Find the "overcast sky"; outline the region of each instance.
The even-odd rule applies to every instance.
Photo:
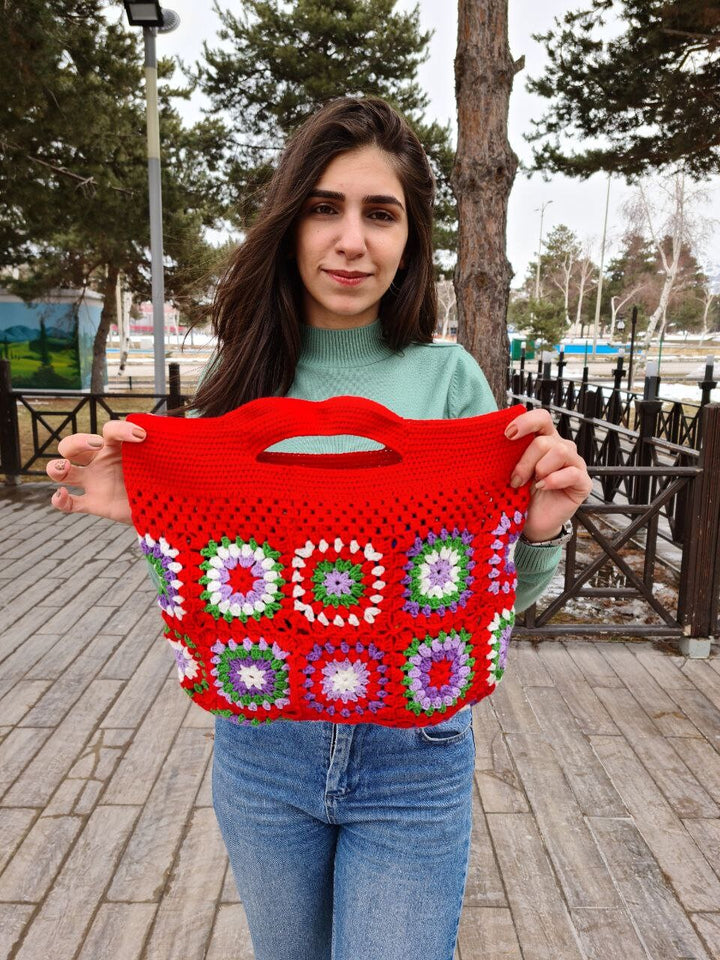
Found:
[[[529,178],[519,171],[515,180],[510,200],[508,220],[508,256],[515,272],[513,286],[520,285],[529,261],[535,257],[538,245],[541,203],[551,201],[544,213],[543,234],[559,223],[567,224],[582,239],[594,239],[598,260],[608,178],[602,173],[581,182],[556,175],[547,183],[537,174]],[[540,75],[545,58],[542,45],[533,40],[531,34],[547,31],[555,17],[582,5],[580,0],[510,0],[510,44],[513,57],[525,56],[526,68],[516,75],[510,107],[509,136],[512,147],[522,160],[530,161],[530,146],[523,139],[523,133],[531,131],[530,120],[542,113],[545,101],[525,91],[526,77]],[[430,46],[430,59],[420,67],[419,81],[431,98],[427,117],[457,128],[454,96],[454,60],[457,37],[457,4],[448,0],[419,0],[422,28],[434,30]],[[158,54],[177,55],[189,64],[200,58],[203,40],[214,43],[218,22],[209,0],[168,0],[168,5],[180,15],[181,25],[172,33],[158,38]],[[606,262],[612,257],[624,225],[621,206],[629,190],[619,178],[611,182]],[[720,220],[720,177],[710,181],[710,201],[705,213]],[[715,273],[720,263],[720,252],[708,245],[705,257]],[[184,110],[189,123],[199,117],[200,98]],[[224,8],[240,9],[239,0],[220,0]],[[398,0],[398,9],[410,9],[415,5],[413,0]]]

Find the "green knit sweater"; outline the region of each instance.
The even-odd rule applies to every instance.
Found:
[[[459,343],[412,344],[396,353],[383,341],[381,319],[369,325],[345,330],[322,329],[305,325],[301,328],[302,348],[294,380],[286,396],[318,401],[340,395],[363,396],[379,402],[403,417],[418,419],[446,419],[475,416],[494,411],[497,406],[484,374],[476,361]],[[520,611],[528,607],[541,595],[554,575],[562,552],[560,547],[533,546],[518,540],[513,547],[518,579],[515,609]],[[374,440],[347,435],[339,436],[306,436],[287,439],[268,447],[270,451],[322,453],[377,449],[383,446]]]

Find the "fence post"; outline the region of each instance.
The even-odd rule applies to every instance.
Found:
[[[588,466],[595,466],[595,440],[593,420],[595,416],[597,398],[596,391],[587,388],[581,397],[581,411],[583,418],[577,432],[575,441],[578,452]]]
[[[621,387],[621,383],[623,378],[623,371],[624,353],[618,353],[617,362],[617,366],[612,371],[614,382],[614,390],[619,391]]]
[[[710,639],[716,634],[718,626],[718,596],[720,592],[720,403],[709,403],[701,409],[704,439],[699,462],[703,472],[693,482],[693,494],[689,509],[688,539],[682,561],[678,607],[678,618],[683,626],[683,636],[680,641],[681,653],[691,657],[708,657],[710,650]]]
[[[518,396],[522,394],[523,390],[523,381],[522,374],[516,371],[514,371],[512,375],[512,382],[511,389],[513,395]],[[513,405],[520,403],[521,401],[513,398]]]
[[[636,466],[652,466],[652,440],[655,436],[658,416],[662,406],[662,401],[655,399],[635,400],[636,406],[636,420],[638,424],[638,434],[635,463]],[[649,502],[649,495],[651,478],[647,476],[636,476],[631,500],[632,504],[645,504]]]
[[[168,367],[169,379],[169,389],[168,402],[169,412],[183,405],[183,399],[181,393],[180,368],[178,362],[171,362]],[[172,415],[184,417],[184,411]]]
[[[12,387],[10,367],[10,361],[4,358],[0,362],[0,466],[5,476],[5,484],[14,485],[19,483],[21,471],[21,457],[17,408],[16,400],[12,394]]]
[[[701,390],[701,408],[710,403],[710,396],[713,389],[717,386],[717,382],[714,378],[715,356],[707,356],[706,361],[705,372],[703,381],[697,383]],[[695,437],[694,444],[697,449],[701,448],[702,440],[702,418],[699,413],[695,421]]]
[[[563,373],[566,362],[564,356],[564,349],[561,346],[557,363],[557,377],[555,381],[554,402],[556,406],[562,406],[563,396]]]
[[[552,401],[553,389],[553,385],[551,377],[551,361],[549,352],[543,352],[541,362],[542,375],[539,384],[539,397],[542,407],[547,409],[550,405]]]

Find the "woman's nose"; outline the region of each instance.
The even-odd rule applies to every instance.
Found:
[[[366,241],[363,221],[360,216],[349,215],[342,218],[336,245],[339,251],[343,252],[347,256],[356,256],[362,254],[366,248]]]

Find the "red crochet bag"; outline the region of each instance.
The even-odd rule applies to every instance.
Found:
[[[198,705],[242,724],[289,720],[321,720],[403,727],[432,726],[491,693],[502,676],[514,617],[516,574],[509,550],[524,526],[529,496],[527,483],[515,491],[509,484],[512,469],[532,438],[508,441],[503,430],[525,407],[519,406],[470,418],[425,420],[405,419],[375,401],[352,395],[317,401],[283,397],[260,398],[217,418],[184,419],[135,413],[127,418],[148,432],[143,444],[123,444],[123,470],[134,526],[157,591],[167,639],[174,652],[181,686]],[[360,435],[384,444],[382,449],[331,454],[267,452],[265,448],[289,436]]]

